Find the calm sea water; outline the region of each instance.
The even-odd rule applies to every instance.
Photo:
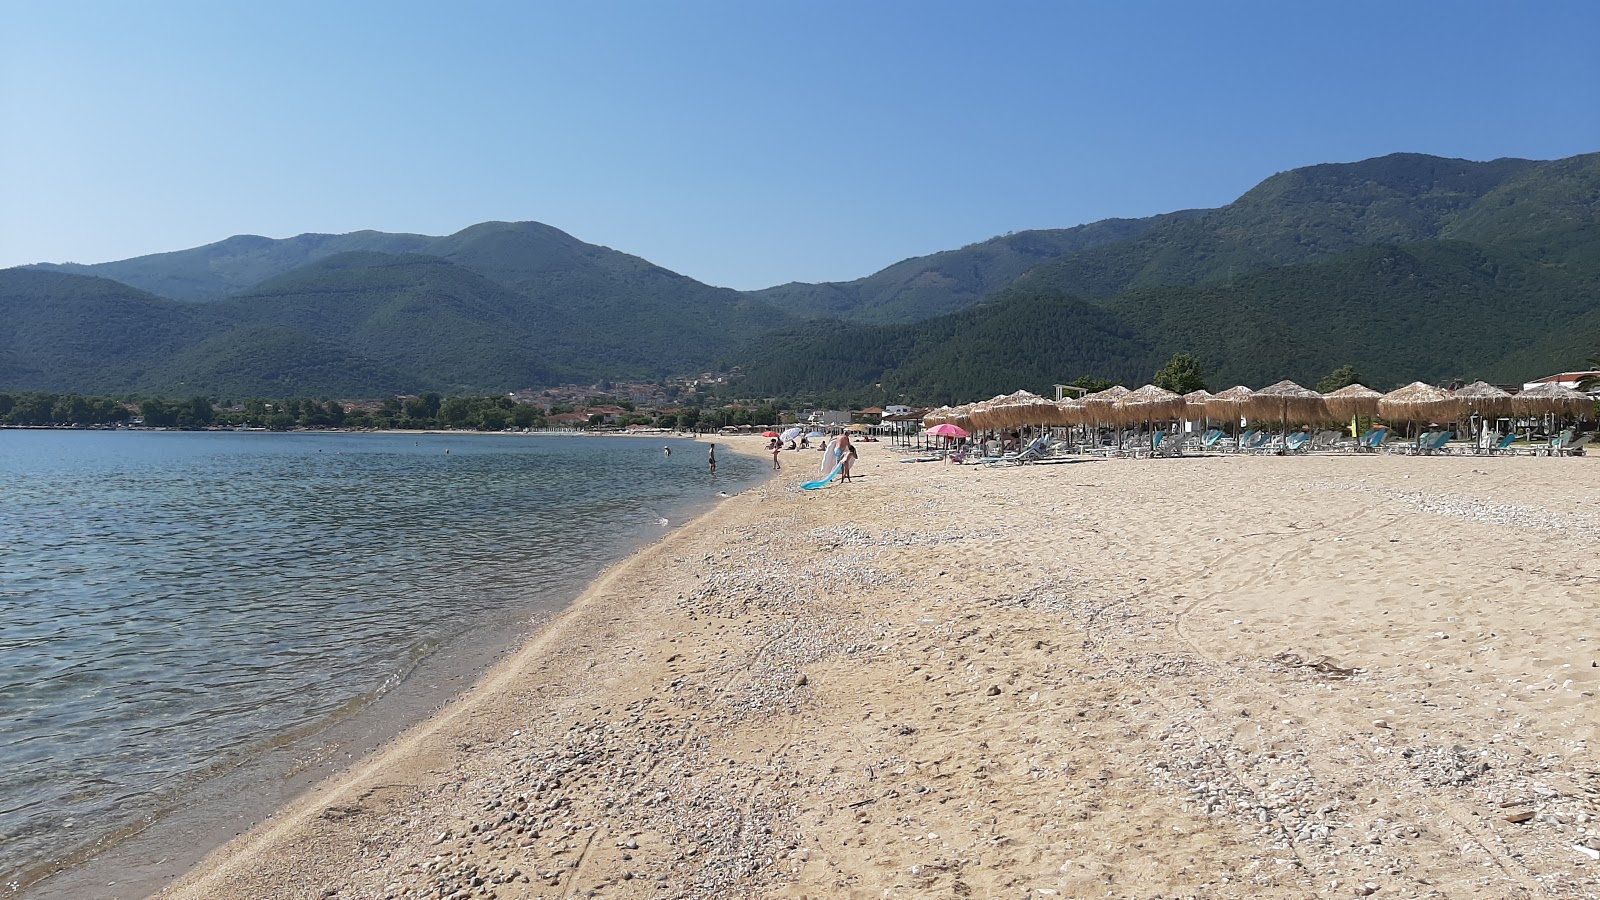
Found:
[[[762,461],[720,454],[717,481],[706,473],[704,444],[675,440],[507,436],[57,432],[0,430],[0,874],[6,879],[105,833],[133,825],[202,777],[288,735],[314,730],[381,695],[435,647],[479,625],[532,615],[569,599],[603,567],[725,491],[747,486],[763,469]]]

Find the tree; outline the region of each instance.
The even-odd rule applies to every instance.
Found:
[[[1173,356],[1164,367],[1156,373],[1152,381],[1154,385],[1181,395],[1198,390],[1205,390],[1206,386],[1200,362],[1194,356],[1184,353]]]
[[[1361,381],[1362,377],[1351,365],[1347,364],[1330,373],[1318,382],[1316,388],[1320,393],[1328,393]]]
[[[1600,375],[1592,375],[1580,380],[1577,384],[1577,389],[1585,391],[1592,391],[1600,387]],[[1588,357],[1585,364],[1588,370],[1600,373],[1600,354]]]
[[[1070,386],[1081,388],[1088,393],[1094,393],[1108,389],[1116,385],[1114,381],[1094,376],[1083,376],[1070,383]]]

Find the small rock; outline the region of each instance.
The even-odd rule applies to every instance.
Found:
[[[1384,719],[1377,719],[1372,722],[1374,727],[1379,728],[1387,729],[1391,727],[1389,723]]]
[[[1509,811],[1504,814],[1505,821],[1515,824],[1520,824],[1528,822],[1534,819],[1536,813],[1531,807]]]
[[[995,685],[991,685],[986,692],[988,696],[996,696],[1001,693],[1001,689]]]
[[[795,682],[796,686],[803,687],[808,685],[809,681],[807,674],[802,673],[797,678]]]

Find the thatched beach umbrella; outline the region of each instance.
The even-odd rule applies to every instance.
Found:
[[[1114,413],[1120,421],[1126,424],[1148,423],[1181,417],[1187,407],[1183,397],[1171,391],[1148,384],[1123,396],[1114,403]]]
[[[1206,408],[1208,416],[1230,423],[1234,439],[1234,449],[1238,450],[1240,420],[1244,413],[1245,407],[1254,393],[1251,389],[1242,385],[1237,386],[1218,392],[1207,401]]]
[[[1458,406],[1447,390],[1421,382],[1413,383],[1384,395],[1378,401],[1378,415],[1384,419],[1399,422],[1430,422],[1454,419]]]
[[[947,405],[928,411],[924,416],[922,420],[925,428],[931,428],[935,426],[949,421],[948,416],[952,409]]]
[[[1324,403],[1330,416],[1339,420],[1374,416],[1377,412],[1378,402],[1382,395],[1380,392],[1360,384],[1352,384],[1323,395]]]
[[[1244,412],[1249,418],[1283,423],[1286,428],[1291,423],[1302,423],[1322,420],[1328,416],[1322,395],[1288,380],[1284,380],[1254,393],[1245,404]]]
[[[1066,426],[1074,426],[1084,424],[1086,420],[1086,407],[1080,400],[1068,397],[1054,402],[1057,412],[1056,424]]]
[[[975,427],[972,418],[973,407],[977,404],[968,403],[957,406],[947,412],[945,421],[955,425],[969,432],[973,431]]]
[[[1512,395],[1506,391],[1482,381],[1477,381],[1451,392],[1458,405],[1458,414],[1475,414],[1488,418],[1495,418],[1509,414],[1512,409]]]
[[[1592,415],[1594,401],[1585,393],[1551,382],[1546,382],[1512,396],[1511,400],[1512,410],[1519,415],[1543,415],[1547,414],[1572,416],[1581,420],[1588,419]]]
[[[1153,422],[1164,421],[1183,416],[1186,405],[1182,397],[1174,392],[1148,384],[1121,397],[1114,406],[1114,413],[1121,423],[1131,425],[1144,425],[1146,429],[1153,431]]]
[[[1126,387],[1118,385],[1102,391],[1086,395],[1078,399],[1085,407],[1087,421],[1099,425],[1116,425],[1115,403],[1130,392]]]
[[[1235,425],[1245,413],[1244,407],[1255,393],[1247,387],[1240,385],[1216,393],[1206,403],[1207,414],[1212,417],[1226,420],[1231,419]]]
[[[1200,389],[1181,395],[1185,403],[1184,417],[1190,421],[1199,420],[1208,423],[1207,403],[1214,395],[1204,389]]]
[[[1043,425],[1055,416],[1055,406],[1053,402],[1025,390],[1020,390],[995,402],[996,415],[1006,426],[1015,427]]]

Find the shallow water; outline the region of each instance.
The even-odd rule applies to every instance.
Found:
[[[714,482],[705,471],[704,445],[681,440],[521,436],[9,431],[0,431],[0,872],[9,880],[98,836],[136,824],[202,778],[272,744],[348,715],[392,687],[429,651],[475,627],[522,621],[571,598],[605,566],[726,490],[735,491],[761,474],[762,461],[725,454]]]

